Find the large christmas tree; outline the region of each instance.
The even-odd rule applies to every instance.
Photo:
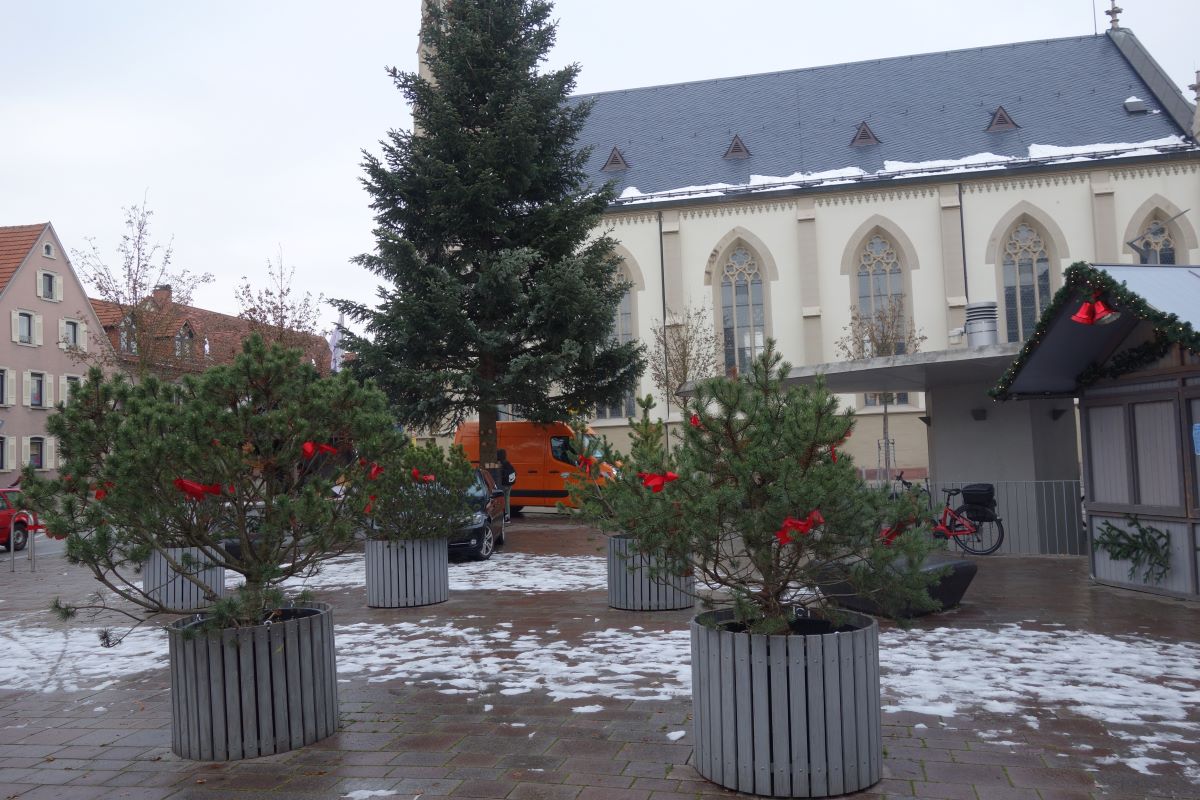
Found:
[[[388,71],[412,107],[415,132],[392,130],[382,143],[383,158],[366,153],[364,166],[378,225],[376,251],[355,260],[392,285],[381,286],[376,307],[345,300],[335,303],[366,330],[362,336],[349,336],[346,348],[354,352],[353,369],[383,386],[405,423],[425,428],[452,425],[477,412],[480,423],[481,462],[495,461],[497,407],[508,404],[518,415],[537,420],[562,419],[598,404],[613,403],[632,390],[644,364],[641,344],[613,341],[614,315],[628,284],[620,279],[612,238],[593,235],[612,196],[611,187],[589,187],[583,168],[587,153],[576,149],[576,140],[591,107],[569,100],[579,66],[543,73],[538,70],[556,39],[550,4],[539,0],[447,0],[426,5],[422,28],[424,74]]]

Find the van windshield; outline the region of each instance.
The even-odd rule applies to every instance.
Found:
[[[577,466],[578,456],[575,451],[574,443],[571,437],[563,436],[553,436],[551,440],[552,457],[561,462]],[[584,434],[584,440],[587,451],[596,459],[600,459],[603,453],[599,439],[589,434]]]

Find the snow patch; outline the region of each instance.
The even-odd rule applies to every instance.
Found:
[[[686,735],[686,731],[681,730],[679,731],[674,731],[667,734],[667,738],[672,741],[677,741]]]
[[[600,705],[589,705],[576,707],[571,710],[576,713],[596,713],[604,710],[604,707]]]

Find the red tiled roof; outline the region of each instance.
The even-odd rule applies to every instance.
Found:
[[[198,370],[217,364],[230,363],[241,350],[242,342],[255,331],[255,323],[243,318],[172,302],[164,313],[169,316],[160,321],[158,338],[172,338],[186,324],[192,328]],[[298,346],[315,361],[318,369],[326,375],[330,369],[331,353],[325,338],[316,334],[297,334],[292,337],[292,346]],[[115,328],[124,317],[124,311],[119,304],[94,298],[88,298],[102,325],[108,330]],[[204,358],[204,343],[207,339],[208,345],[207,358]],[[173,347],[173,342],[163,344],[167,347]],[[270,331],[265,331],[270,339]]]
[[[40,224],[0,227],[0,292],[5,289],[9,281],[23,262],[49,223],[38,223]]]

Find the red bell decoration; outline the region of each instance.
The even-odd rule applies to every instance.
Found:
[[[1071,316],[1071,320],[1077,323],[1085,325],[1093,325],[1095,322],[1095,311],[1093,302],[1089,301],[1084,301],[1077,312]]]
[[[1105,303],[1103,299],[1096,298],[1092,304],[1094,315],[1094,322],[1098,324],[1107,324],[1112,322],[1119,318],[1120,313]]]

